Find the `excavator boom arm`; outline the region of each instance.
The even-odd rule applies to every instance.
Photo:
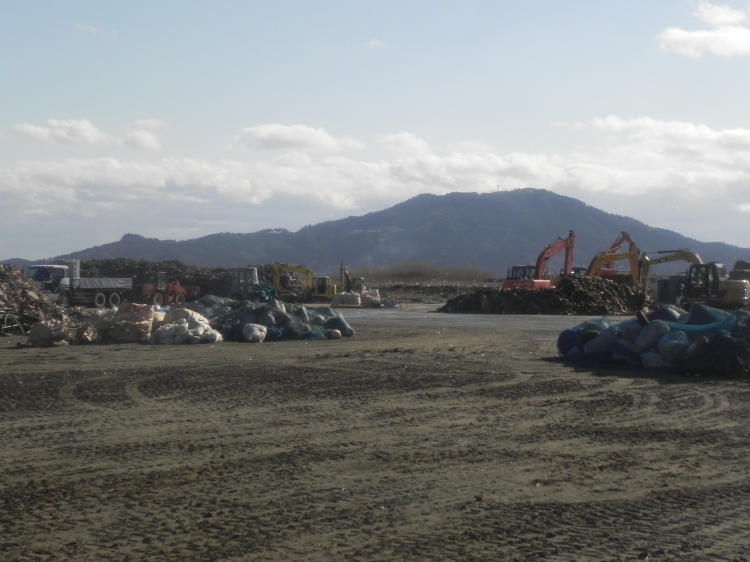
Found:
[[[574,255],[575,241],[576,237],[572,229],[566,238],[559,238],[554,241],[545,247],[538,257],[535,268],[534,279],[547,279],[548,275],[547,271],[548,261],[562,251],[565,250],[565,257],[563,273],[570,274],[572,270]]]
[[[639,289],[645,293],[647,289],[651,268],[655,265],[676,261],[686,261],[691,264],[704,264],[699,254],[686,249],[667,253],[663,252],[660,253],[666,254],[654,259],[650,259],[645,252],[641,258]]]

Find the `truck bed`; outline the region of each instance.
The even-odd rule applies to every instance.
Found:
[[[94,289],[98,288],[105,289],[118,289],[125,290],[132,289],[133,285],[133,281],[132,278],[80,278],[77,285],[79,289]]]

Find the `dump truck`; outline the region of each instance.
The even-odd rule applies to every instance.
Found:
[[[54,260],[49,263],[30,265],[25,268],[25,277],[33,281],[35,290],[45,295],[60,306],[66,307],[71,305],[82,306],[91,306],[99,308],[120,306],[121,301],[131,298],[133,287],[133,278],[81,278],[80,273],[80,259]]]

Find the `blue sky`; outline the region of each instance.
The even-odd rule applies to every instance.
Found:
[[[750,103],[750,5],[741,2],[719,3],[679,0],[612,2],[588,1],[350,1],[80,2],[0,1],[0,257],[45,257],[117,240],[127,231],[159,238],[186,239],[216,232],[245,232],[278,227],[295,230],[307,224],[382,209],[420,193],[481,192],[532,186],[579,198],[591,205],[704,240],[750,246]]]

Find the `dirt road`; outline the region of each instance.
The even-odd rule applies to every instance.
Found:
[[[16,341],[0,340],[0,560],[744,560],[750,556],[750,388],[746,379],[663,376],[641,372],[577,370],[554,361],[558,323],[579,321],[541,318],[532,327],[520,328],[481,320],[412,325],[407,321],[368,321],[351,316],[356,337],[338,341],[160,347],[127,345],[49,349],[12,349]]]

